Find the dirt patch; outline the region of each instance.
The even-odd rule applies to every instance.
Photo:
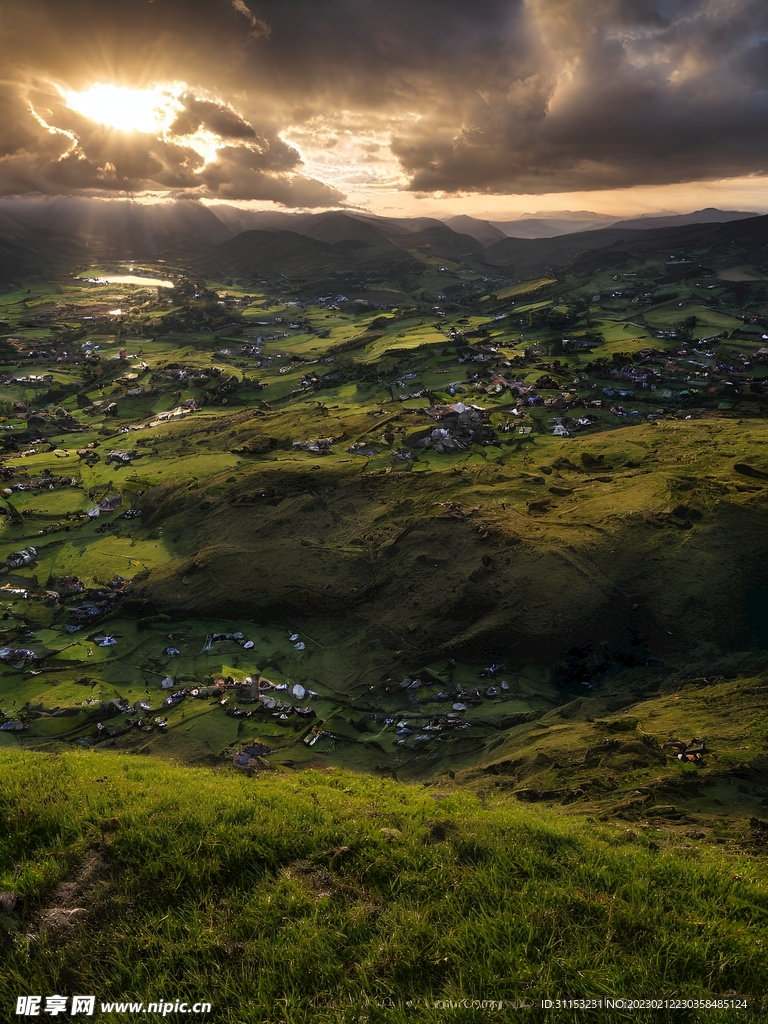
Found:
[[[59,883],[52,897],[50,906],[40,912],[38,922],[41,927],[53,932],[62,931],[85,922],[89,914],[89,909],[108,885],[109,866],[100,850],[89,850],[74,873],[67,879]]]
[[[338,894],[339,888],[333,876],[325,869],[304,860],[299,860],[283,870],[283,874],[286,878],[298,881],[309,891],[313,899],[330,898]]]
[[[10,891],[0,892],[0,914],[10,914],[16,906],[17,900],[16,894]]]
[[[450,820],[436,820],[430,823],[429,833],[425,843],[428,845],[442,842],[449,838],[451,834],[457,830],[457,826]]]

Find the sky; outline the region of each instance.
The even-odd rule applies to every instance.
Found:
[[[591,211],[611,217],[689,211],[708,206],[768,212],[768,2],[762,0],[249,0],[0,0],[0,195],[90,195],[158,200],[182,196],[259,208],[298,210],[347,207],[390,216],[448,216],[459,213],[501,221],[536,212]]]

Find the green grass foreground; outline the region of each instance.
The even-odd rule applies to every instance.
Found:
[[[17,994],[95,994],[99,1000],[209,1000],[214,1008],[207,1020],[240,1022],[471,1020],[539,1019],[539,1012],[434,1009],[435,1000],[514,1000],[561,996],[698,997],[734,991],[747,996],[768,992],[768,868],[763,860],[726,854],[714,847],[663,846],[648,834],[516,804],[505,797],[486,805],[465,790],[440,791],[331,769],[248,778],[225,771],[176,767],[159,760],[84,751],[53,755],[0,750],[0,892],[16,893],[17,907],[0,917],[3,965],[0,975],[0,1003],[12,1018]],[[40,918],[67,893],[68,905],[87,909],[81,925],[51,934]],[[753,1019],[751,1014],[718,1011],[717,1021]],[[714,1019],[707,1011],[674,1014],[676,1020]],[[637,1011],[599,1019],[646,1019]]]

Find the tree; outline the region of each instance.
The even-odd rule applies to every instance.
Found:
[[[691,341],[693,337],[693,331],[696,326],[698,321],[696,316],[692,315],[684,319],[676,328],[678,340],[685,341]]]
[[[555,330],[560,330],[566,328],[571,322],[571,318],[569,314],[569,310],[560,308],[553,307],[547,312],[546,319],[547,326]]]

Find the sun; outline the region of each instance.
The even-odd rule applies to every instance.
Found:
[[[147,133],[160,137],[166,134],[183,107],[179,97],[186,87],[179,85],[156,85],[147,89],[133,88],[103,83],[95,83],[83,92],[60,89],[61,95],[70,109],[99,124],[119,130]]]
[[[150,88],[135,88],[98,82],[80,92],[57,87],[62,98],[69,108],[93,122],[119,131],[145,133],[161,140],[183,145],[195,151],[202,159],[201,170],[215,159],[222,144],[221,138],[202,127],[190,133],[177,134],[173,128],[178,116],[185,108],[183,99],[190,95],[201,97],[184,82],[153,84]],[[219,99],[204,94],[205,98],[221,104]]]

